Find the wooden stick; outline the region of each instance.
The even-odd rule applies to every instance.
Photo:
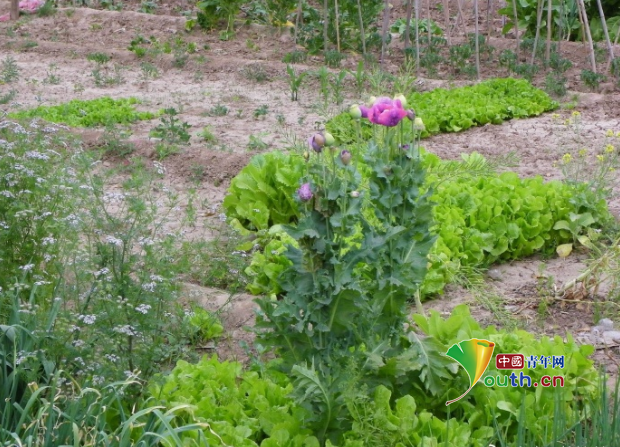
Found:
[[[597,73],[596,65],[595,56],[592,38],[588,20],[587,14],[583,0],[577,0],[577,2],[583,17],[583,22],[589,46],[590,54],[590,58],[593,72]]]
[[[458,12],[455,22],[455,28],[458,24],[460,20],[462,26],[464,35],[466,36],[467,32],[466,27],[464,14],[463,12],[461,0],[457,0]]]
[[[334,0],[335,6],[335,19],[336,23],[335,24],[336,30],[337,50],[340,54],[340,44],[339,23],[339,17],[338,0]]]
[[[474,4],[475,26],[475,56],[477,75],[477,79],[480,80],[480,63],[479,40],[479,17],[478,4],[478,0],[474,0]]]
[[[597,0],[597,4],[599,12],[606,41],[608,48],[609,54],[609,58],[607,68],[608,71],[611,64],[611,62],[614,58],[614,54],[605,18],[604,12],[602,8],[601,0]]]
[[[419,16],[420,18],[419,9],[419,0],[415,0],[415,27],[416,49],[416,74],[418,74],[420,69],[420,56],[419,35]]]
[[[324,25],[323,29],[324,39],[324,52],[326,53],[328,50],[328,0],[324,0]]]
[[[552,21],[552,0],[548,0],[547,23],[547,36],[546,45],[545,62],[548,67],[550,60],[551,41]]]
[[[430,5],[430,1],[432,0],[428,0],[427,3],[427,21],[428,41],[428,49],[430,53],[432,39],[431,30],[431,24]]]
[[[492,7],[492,0],[487,0],[487,4],[486,21],[487,39],[487,41],[490,36],[491,32],[489,22],[490,24],[490,14]]]
[[[10,11],[10,20],[17,20],[19,17],[19,0],[11,0]]]
[[[294,50],[298,49],[297,48],[298,40],[298,31],[301,19],[302,14],[303,0],[299,0],[298,5],[296,19],[295,23],[294,38]]]
[[[519,59],[519,53],[520,47],[519,40],[518,21],[518,17],[516,3],[517,0],[513,0],[512,2],[513,8],[514,23],[516,42],[516,53],[517,63]]]
[[[360,27],[360,33],[362,41],[362,49],[364,57],[366,55],[366,51],[365,34],[363,20],[362,11],[360,1],[361,0],[357,0],[358,11]]]
[[[540,34],[540,30],[542,18],[542,8],[543,10],[542,0],[538,0],[537,9],[537,19],[536,32],[534,42],[534,47],[531,58],[530,63],[532,66],[534,63],[535,59],[536,51],[538,44]]]
[[[449,8],[449,4],[448,0],[443,0],[444,19],[445,21],[446,26],[447,42],[450,47],[451,45],[451,38],[450,25]]]
[[[412,14],[413,0],[408,0],[407,4],[406,17],[405,41],[405,46],[404,44],[405,49],[409,47],[410,40],[411,24],[411,18]],[[359,0],[358,0],[358,4],[359,4]]]
[[[380,63],[383,68],[385,55],[386,45],[386,38],[388,30],[389,22],[389,9],[390,7],[389,0],[385,0],[382,29],[382,38],[381,59]]]

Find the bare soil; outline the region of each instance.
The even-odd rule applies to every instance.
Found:
[[[0,23],[0,45],[4,53],[14,58],[22,73],[18,82],[2,87],[3,94],[14,88],[18,95],[4,110],[58,104],[75,98],[92,99],[105,95],[117,98],[133,96],[143,101],[139,108],[150,111],[175,106],[181,120],[192,124],[193,137],[181,153],[165,158],[166,184],[180,193],[182,209],[192,188],[202,205],[196,230],[187,237],[208,237],[231,179],[245,166],[256,151],[247,148],[253,137],[265,142],[264,150],[285,149],[295,135],[302,140],[328,118],[317,108],[318,94],[314,80],[301,89],[298,102],[291,102],[282,55],[294,48],[290,34],[259,25],[239,26],[235,40],[225,42],[198,30],[186,33],[180,11],[192,9],[186,1],[164,3],[153,15],[136,12],[140,2],[127,2],[122,12],[81,8],[60,8],[52,17],[25,17],[17,23]],[[587,92],[577,77],[581,69],[588,67],[587,52],[581,43],[562,43],[562,51],[575,65],[568,74],[570,93],[564,100],[574,100],[581,115],[578,131],[562,123],[573,115],[570,108],[558,110],[559,119],[548,115],[470,129],[462,133],[437,135],[424,142],[425,147],[443,158],[458,158],[461,153],[477,152],[492,157],[514,152],[521,160],[515,170],[522,176],[542,175],[546,179],[562,178],[555,164],[565,152],[582,147],[601,149],[608,129],[620,132],[620,92],[611,85],[603,85],[599,92]],[[551,298],[551,292],[577,276],[584,268],[588,254],[576,253],[565,259],[531,259],[495,266],[486,286],[498,299],[490,303],[457,286],[449,286],[443,296],[425,303],[425,309],[448,313],[456,304],[467,303],[480,324],[506,325],[515,319],[521,327],[544,335],[586,332],[596,323],[594,302],[605,297],[583,294],[565,303]],[[228,336],[219,346],[206,348],[222,356],[246,361],[249,355],[239,345],[239,341],[252,342],[252,336],[243,328],[252,324],[254,307],[251,295],[236,295],[229,300],[229,293],[188,284],[184,298],[195,300],[214,311],[226,303],[223,314]],[[150,61],[160,70],[159,78],[144,80],[140,59],[127,49],[132,39],[139,35],[154,36],[163,41],[178,37],[197,44],[198,52],[181,68],[174,68],[172,55],[161,55]],[[105,51],[122,70],[123,82],[105,87],[95,87],[91,73],[95,65],[86,60],[86,54]],[[152,164],[157,158],[154,141],[147,135],[157,122],[145,121],[132,126],[131,140],[138,149],[130,156]],[[489,43],[497,48],[494,59],[483,65],[483,78],[507,75],[496,63],[499,50],[514,47],[514,39],[493,37]],[[450,73],[439,73],[449,80],[420,78],[419,90],[468,84],[474,81],[449,79]],[[617,348],[597,351],[596,359],[617,374],[620,352]],[[403,59],[401,42],[392,43],[385,68],[397,74]],[[80,130],[87,148],[101,145],[102,130]],[[304,64],[297,65],[297,70],[310,71],[320,67],[322,60],[313,56]],[[196,133],[208,125],[218,142],[205,143]],[[344,107],[363,99],[355,96],[351,79]],[[352,54],[343,62],[343,68],[354,69],[360,56]],[[228,107],[228,114],[214,117],[211,111],[216,104]],[[405,16],[400,2],[395,2],[392,19]],[[268,80],[257,83],[250,71],[263,71]],[[493,35],[498,37],[502,19],[491,20]],[[253,112],[261,106],[268,106],[268,114],[255,119]],[[609,203],[613,213],[620,216],[620,202],[617,198]],[[442,24],[443,17],[433,4],[432,16]],[[471,8],[466,8],[468,31],[472,29]],[[54,71],[60,82],[49,84],[49,72]],[[128,161],[111,158],[105,162],[108,166]],[[539,73],[534,82],[541,87],[544,75]]]

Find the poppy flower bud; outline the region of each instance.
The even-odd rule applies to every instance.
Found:
[[[325,132],[322,133],[324,138],[325,145],[329,147],[329,146],[333,146],[335,144],[335,140],[333,136],[329,133],[325,131]]]
[[[424,124],[421,118],[417,117],[414,121],[414,129],[416,130],[423,131],[426,129]]]
[[[349,112],[350,116],[354,119],[360,119],[362,116],[362,111],[359,106],[360,105],[354,105],[350,107]]]
[[[373,106],[377,99],[375,96],[371,96],[369,99],[368,106]]]
[[[307,162],[308,160],[310,155],[308,151],[306,151],[303,153],[303,157]]]
[[[406,111],[407,115],[406,114],[407,118],[411,121],[414,121],[416,117],[415,111],[410,109]]]
[[[395,102],[396,100],[400,101],[402,108],[405,108],[407,105],[407,101],[406,97],[402,94],[400,94],[394,97]]]
[[[317,133],[308,139],[308,143],[311,149],[312,148],[315,152],[319,153],[321,152],[326,143],[324,136],[320,133]]]
[[[351,160],[352,156],[351,152],[347,150],[343,150],[340,154],[340,158],[342,162],[345,166],[349,165],[349,164]]]
[[[309,183],[305,183],[301,185],[301,186],[297,191],[298,196],[301,201],[306,202],[312,199],[313,195],[311,188]]]
[[[357,191],[352,191],[350,194],[352,198],[358,198],[360,195],[361,194]]]

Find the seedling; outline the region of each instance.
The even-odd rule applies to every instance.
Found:
[[[2,62],[2,65],[0,69],[0,80],[3,83],[8,84],[13,82],[19,79],[20,70],[15,61],[11,56],[7,56]]]
[[[298,101],[298,92],[300,87],[303,80],[307,74],[306,72],[296,74],[295,71],[291,65],[287,65],[287,72],[289,76],[289,85],[291,92],[291,101]]]
[[[600,82],[605,80],[607,76],[585,69],[581,71],[580,76],[585,85],[594,90],[598,89]]]
[[[176,144],[188,144],[191,135],[186,131],[192,126],[187,123],[180,121],[177,117],[178,113],[176,109],[172,108],[164,109],[163,114],[160,119],[161,123],[150,131],[149,136],[162,139],[162,141],[173,145]]]

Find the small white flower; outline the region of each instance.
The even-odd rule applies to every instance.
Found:
[[[113,236],[106,236],[106,242],[117,246],[121,246],[123,245],[123,241]]]
[[[26,272],[30,271],[36,266],[33,264],[26,264],[28,265],[21,266],[20,269]]]
[[[226,222],[227,218],[226,214],[222,213],[221,212],[218,216],[218,219],[222,222]]]
[[[147,304],[141,304],[135,308],[135,310],[145,315],[146,315],[151,308],[153,306],[151,306]]]
[[[83,322],[83,323],[87,325],[91,325],[95,323],[96,319],[96,315],[79,315],[78,318],[78,320]]]
[[[154,292],[157,285],[155,282],[149,282],[151,283],[146,283],[142,285],[142,289],[149,292]]]

